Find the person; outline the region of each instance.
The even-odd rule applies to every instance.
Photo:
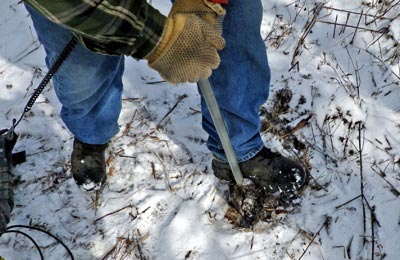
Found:
[[[216,0],[175,0],[167,17],[144,0],[107,1],[103,0],[24,0],[27,9],[30,14],[39,39],[45,48],[46,64],[50,67],[69,40],[74,36],[79,40],[78,44],[53,78],[54,89],[62,106],[61,117],[74,136],[73,151],[71,157],[71,169],[74,180],[84,190],[100,189],[106,180],[105,151],[108,141],[119,131],[117,122],[121,108],[122,76],[124,69],[124,58],[146,59],[150,67],[158,71],[165,80],[175,84],[185,82],[196,82],[201,78],[209,77],[224,118],[231,141],[243,175],[272,193],[297,194],[305,182],[306,176],[301,166],[294,161],[272,151],[264,146],[260,133],[261,123],[258,109],[267,100],[269,92],[270,72],[265,45],[260,33],[263,10],[261,0],[238,1]],[[207,147],[213,155],[212,170],[218,178],[232,182],[234,179],[209,112],[202,97],[201,103],[203,128],[208,134]]]

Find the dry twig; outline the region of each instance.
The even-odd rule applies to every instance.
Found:
[[[301,255],[298,259],[299,260],[301,260],[305,255],[309,248],[316,238],[320,233],[324,227],[327,228],[330,224],[331,218],[327,216],[326,215],[324,222],[319,229],[314,235],[309,243],[306,247]]]

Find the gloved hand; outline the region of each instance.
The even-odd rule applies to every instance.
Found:
[[[168,17],[165,32],[161,41],[147,59],[150,67],[158,71],[165,80],[174,84],[185,82],[196,82],[201,78],[208,78],[211,74],[211,70],[218,67],[220,60],[217,50],[223,49],[225,45],[225,41],[222,37],[222,29],[221,24],[225,11],[220,5],[201,0],[178,0],[174,5]],[[208,2],[212,8],[205,4],[200,4]],[[192,6],[188,3],[197,3]]]

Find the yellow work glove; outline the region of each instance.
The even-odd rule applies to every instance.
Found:
[[[218,67],[220,60],[217,50],[223,49],[225,45],[225,41],[222,37],[222,27],[212,23],[197,16],[195,11],[180,11],[174,6],[168,16],[165,32],[162,39],[147,59],[150,67],[158,71],[165,80],[174,84],[186,82],[196,82],[201,78],[208,78],[211,74],[211,70]],[[221,14],[212,11],[222,18],[225,13],[223,9]]]

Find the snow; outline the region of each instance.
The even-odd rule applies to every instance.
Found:
[[[162,79],[144,63],[127,58],[126,66],[123,110],[120,119],[121,132],[112,140],[107,153],[108,167],[108,183],[97,199],[95,193],[83,193],[71,179],[69,159],[72,147],[72,137],[58,116],[60,107],[51,85],[46,89],[30,112],[16,129],[20,136],[15,151],[27,150],[27,162],[14,167],[15,204],[10,225],[29,224],[47,229],[67,244],[77,259],[140,259],[139,254],[145,259],[362,259],[398,259],[400,224],[399,182],[400,178],[400,103],[398,42],[399,38],[399,19],[377,19],[370,23],[376,13],[391,18],[398,16],[400,5],[394,1],[327,1],[325,5],[336,9],[322,8],[312,29],[298,46],[299,39],[304,35],[304,24],[314,18],[312,10],[319,1],[311,0],[263,0],[264,14],[261,33],[266,40],[272,73],[270,98],[262,108],[269,112],[276,110],[273,97],[285,87],[293,93],[288,110],[275,113],[273,131],[263,130],[263,138],[269,148],[295,158],[300,157],[306,165],[310,165],[311,183],[302,196],[300,206],[277,223],[270,225],[261,223],[252,230],[238,230],[222,218],[226,207],[222,192],[226,187],[213,176],[210,164],[212,159],[205,145],[207,136],[201,127],[200,97],[193,83],[174,86],[164,83],[148,84]],[[12,118],[18,118],[31,93],[47,70],[44,63],[44,52],[37,40],[27,13],[18,0],[0,1],[0,128],[9,128]],[[0,237],[0,256],[7,260],[40,259],[32,242],[20,235],[5,234]],[[68,259],[65,250],[46,235],[32,231],[27,231],[42,247],[46,259]],[[372,15],[361,19],[357,33],[354,28],[324,23],[346,23],[347,14],[344,10]],[[308,123],[288,136],[280,134],[286,125],[294,129],[304,119]],[[158,0],[153,4],[166,13],[171,4]],[[348,25],[358,25],[359,13],[349,15]],[[388,26],[386,34],[371,32]],[[293,139],[305,145],[305,149],[294,145]],[[300,53],[294,57],[294,50],[299,46]],[[178,106],[167,115],[176,102]],[[262,120],[266,122],[265,113],[261,113]],[[364,199],[360,196],[362,182]],[[292,68],[292,60],[299,65]]]

